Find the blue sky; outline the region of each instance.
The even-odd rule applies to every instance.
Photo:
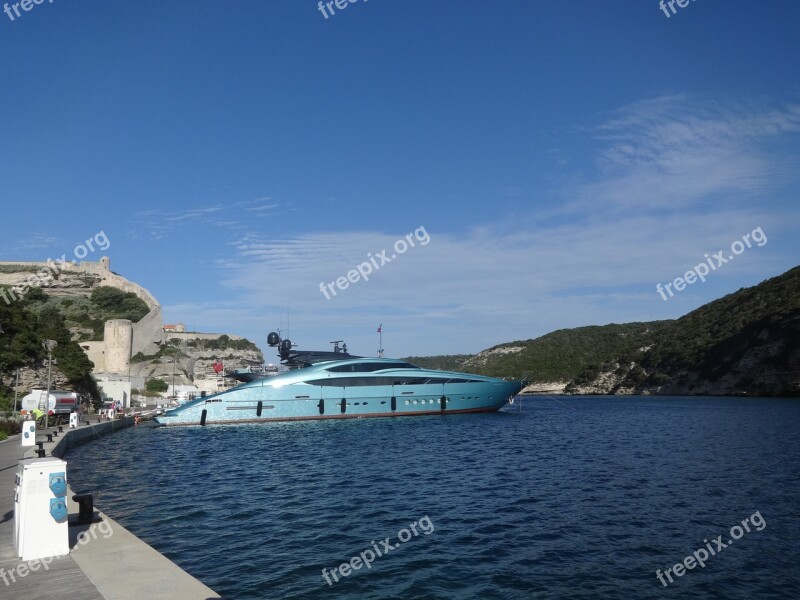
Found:
[[[387,356],[475,352],[497,343],[532,338],[562,327],[674,318],[725,294],[784,272],[800,262],[798,191],[800,144],[800,4],[791,0],[756,2],[696,0],[667,18],[655,0],[599,2],[360,0],[325,18],[312,0],[174,0],[125,2],[52,0],[12,19],[0,12],[0,195],[3,209],[0,260],[40,260],[61,255],[101,230],[109,237],[112,269],[150,289],[165,307],[165,318],[201,330],[243,334],[263,346],[267,332],[289,323],[291,338],[305,348],[325,348],[329,340],[345,338],[353,353],[374,354],[381,322]],[[674,279],[759,226],[767,238],[664,302],[655,288]],[[320,290],[385,249],[397,257],[328,299]],[[399,255],[392,249],[397,240],[422,228],[430,240]]]

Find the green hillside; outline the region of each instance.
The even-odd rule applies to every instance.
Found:
[[[645,323],[615,324],[558,330],[538,338],[501,344],[475,355],[450,355],[426,357],[408,357],[409,361],[417,365],[445,370],[454,370],[500,377],[524,378],[534,382],[569,382],[583,372],[587,365],[598,364],[611,359],[622,353],[631,352],[650,343],[654,334],[662,329],[668,321]],[[509,352],[503,350],[521,348],[519,351]]]
[[[783,275],[766,281],[757,286],[745,288],[699,308],[674,322],[648,357],[648,363],[684,367],[697,365],[708,375],[712,375],[735,355],[750,344],[764,344],[768,338],[755,339],[754,333],[763,330],[771,330],[777,334],[782,327],[789,327],[800,318],[800,267],[796,267]]]
[[[416,365],[425,368],[449,371],[463,371],[465,362],[473,356],[466,354],[464,355],[442,355],[426,357],[419,357],[415,356],[407,357],[403,359]]]
[[[126,319],[137,322],[147,315],[149,309],[146,303],[134,294],[130,292],[124,292],[114,287],[100,286],[93,289],[89,297],[77,296],[64,297],[54,296],[47,296],[47,306],[55,307],[63,314],[67,327],[84,330],[79,337],[79,341],[99,341],[103,339],[105,321],[112,319]],[[31,308],[37,310],[36,305]]]
[[[800,395],[800,266],[786,273],[707,304],[676,320],[583,327],[556,331],[535,339],[501,344],[471,357],[455,356],[410,357],[416,364],[503,377],[525,378],[533,382],[571,382],[568,391],[577,392],[602,380],[612,382],[602,393],[615,393],[621,390],[654,393],[745,393],[757,395]]]
[[[656,334],[665,327],[668,321],[646,323],[612,324],[602,326],[590,326],[572,329],[562,329],[533,340],[522,341],[496,346],[470,359],[465,365],[476,372],[499,377],[505,376],[524,377],[533,382],[569,381],[579,375],[587,365],[599,363],[648,345]],[[523,347],[522,351],[506,354],[496,351],[510,347]]]
[[[72,338],[63,314],[50,298],[36,288],[29,291],[24,298],[9,304],[0,302],[0,380],[0,410],[6,410],[13,395],[6,384],[10,383],[14,370],[23,367],[42,367],[48,357],[42,346],[42,341],[52,339],[58,342],[53,354],[59,369],[68,379],[72,388],[99,403],[100,397],[97,386],[91,375],[92,364],[78,345]]]

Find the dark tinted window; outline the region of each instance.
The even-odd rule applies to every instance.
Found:
[[[400,368],[404,369],[409,368],[418,368],[410,363],[391,363],[369,362],[360,362],[358,363],[354,363],[334,366],[327,369],[326,370],[330,372],[372,372],[387,369],[395,369]]]
[[[393,385],[397,386],[435,384],[456,383],[468,383],[481,382],[477,380],[454,378],[414,377],[391,376],[369,376],[365,377],[351,377],[329,378],[310,380],[303,382],[309,385],[314,385],[330,387],[352,387],[375,386],[386,386]]]

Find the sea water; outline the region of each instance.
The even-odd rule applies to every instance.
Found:
[[[800,401],[786,399],[528,396],[496,414],[342,420],[182,428],[132,427],[69,452],[69,480],[76,493],[94,493],[98,507],[226,598],[237,600],[295,598],[501,598],[800,598]]]

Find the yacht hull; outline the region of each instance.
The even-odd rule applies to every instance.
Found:
[[[391,417],[496,412],[518,393],[522,387],[521,382],[487,378],[483,381],[464,383],[432,383],[417,385],[372,385],[360,387],[343,387],[295,382],[288,385],[276,385],[276,378],[249,382],[213,396],[196,399],[182,406],[170,410],[155,419],[159,424],[170,426],[188,426],[281,421]]]

